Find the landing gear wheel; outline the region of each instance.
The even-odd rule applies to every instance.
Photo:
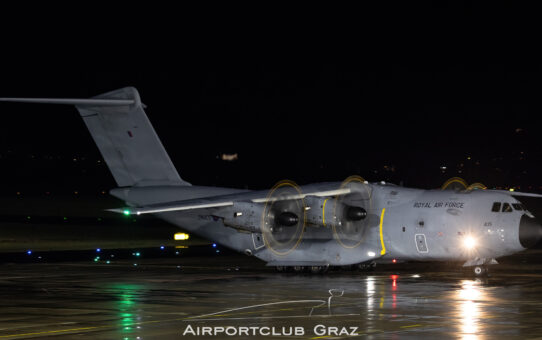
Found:
[[[374,262],[364,262],[366,263],[361,263],[357,264],[357,269],[360,271],[371,271],[375,269],[376,265],[376,263]]]
[[[286,270],[287,269],[283,266],[276,266],[275,268],[277,272],[285,272]]]
[[[292,268],[294,272],[299,273],[303,272],[305,268],[304,266],[293,266]]]
[[[329,268],[329,266],[327,265],[323,266],[312,266],[308,267],[310,273],[313,274],[322,274],[327,272]]]
[[[483,266],[475,266],[473,269],[475,276],[482,276],[487,275],[488,271],[487,267]]]

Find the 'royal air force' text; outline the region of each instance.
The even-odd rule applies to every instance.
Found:
[[[450,208],[463,209],[464,207],[464,202],[415,202],[413,206],[415,208]]]

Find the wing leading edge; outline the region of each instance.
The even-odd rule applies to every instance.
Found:
[[[247,197],[250,194],[241,194],[234,197],[229,196],[227,197],[219,196],[187,200],[161,204],[157,204],[139,207],[128,207],[124,208],[108,209],[108,211],[130,215],[152,214],[179,211],[185,211],[199,209],[217,208],[221,207],[232,206],[236,202],[266,203],[271,201],[301,199],[310,196],[325,197],[349,194],[352,191],[348,188],[340,188],[340,189],[316,191],[308,192],[303,194],[269,198],[258,195],[254,198]],[[261,193],[267,195],[267,191]]]

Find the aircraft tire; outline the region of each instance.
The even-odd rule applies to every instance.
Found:
[[[286,271],[286,267],[282,266],[277,266],[275,267],[276,271],[281,273]]]
[[[324,268],[326,267],[320,266],[310,266],[309,269],[310,273],[313,274],[319,274],[324,272]]]
[[[303,266],[293,266],[292,268],[294,272],[298,273],[302,273],[305,269],[305,267]]]
[[[488,271],[487,267],[483,266],[474,266],[473,268],[473,272],[477,277],[487,275]]]
[[[366,263],[361,263],[357,264],[357,269],[360,271],[371,271],[375,269],[376,265],[377,264],[373,261],[374,262],[368,262],[370,263],[364,262]]]

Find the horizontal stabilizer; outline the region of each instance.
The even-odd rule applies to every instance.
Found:
[[[59,98],[0,98],[0,101],[9,102],[33,103],[48,104],[60,104],[82,106],[120,106],[131,105],[135,104],[135,100],[131,99],[81,99]]]
[[[192,204],[173,206],[156,207],[148,208],[126,208],[108,209],[107,211],[122,213],[126,215],[137,215],[153,213],[159,213],[175,211],[191,210],[196,209],[213,208],[220,207],[229,206],[233,205],[233,202],[215,202],[217,203],[199,204]]]

